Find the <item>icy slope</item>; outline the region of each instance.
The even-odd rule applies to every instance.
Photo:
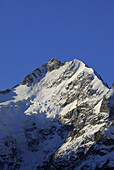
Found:
[[[67,62],[63,64],[55,59],[51,59],[50,61],[26,76],[20,85],[14,88],[9,92],[5,94],[5,92],[0,94],[0,165],[0,169],[22,169],[26,170],[37,169],[68,169],[70,168],[75,169],[80,169],[87,166],[92,169],[104,167],[113,167],[113,125],[114,103],[114,88],[110,89],[107,87],[101,78],[92,68],[88,68],[85,64],[78,60]]]

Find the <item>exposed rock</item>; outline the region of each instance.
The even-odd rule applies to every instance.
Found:
[[[114,87],[114,83],[113,84],[112,82],[111,87]]]
[[[100,108],[100,112],[104,112],[109,113],[110,109],[109,111],[108,102],[108,101],[104,95],[103,100]]]
[[[2,170],[9,169],[19,169],[23,160],[22,159],[20,155],[20,152],[16,143],[15,139],[10,136],[11,137],[6,137],[3,139],[3,143],[2,147],[4,147],[5,153],[4,155],[0,153],[0,158],[1,156],[0,163],[0,169],[4,169]],[[2,148],[1,149],[2,151]]]
[[[64,65],[64,64],[60,62],[62,61],[57,61],[57,59],[56,58],[52,58],[48,61],[47,65],[47,69],[48,71],[52,71],[59,68],[59,67]]]
[[[46,65],[47,64],[43,65],[39,68],[36,69],[25,77],[21,84],[21,85],[25,85],[30,86],[35,83],[38,82],[42,77],[43,79],[43,77],[45,74],[47,70],[46,69]]]

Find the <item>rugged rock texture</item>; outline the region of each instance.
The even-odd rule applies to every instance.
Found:
[[[47,67],[47,71],[52,71],[56,69],[61,68],[59,67],[64,65],[64,64],[60,62],[62,61],[57,61],[57,59],[53,58],[50,60],[49,60],[46,66]]]
[[[46,65],[44,65],[43,64],[42,69],[38,68],[31,73],[26,76],[22,82],[21,85],[25,85],[30,86],[34,84],[36,80],[39,81],[42,77],[43,74],[45,74],[46,70],[45,71]]]
[[[59,67],[65,65],[59,61],[56,60],[58,59],[53,58],[52,59],[48,61],[49,62],[43,65],[39,68],[36,69],[25,77],[21,84],[24,85],[30,86],[34,84],[34,82],[35,84],[37,79],[37,83],[42,77],[43,76],[45,75],[47,71],[51,72],[52,71],[59,68]]]
[[[114,169],[114,119],[114,88],[113,86],[109,89],[100,76],[93,70],[80,61],[76,60],[70,62],[62,63],[53,58],[51,60],[25,77],[21,84],[11,89],[8,93],[4,92],[0,93],[0,169],[7,170],[7,169],[32,170],[30,169],[39,170],[52,170],[56,169],[65,170],[71,169],[76,170],[84,170],[89,169],[93,170],[102,169]]]

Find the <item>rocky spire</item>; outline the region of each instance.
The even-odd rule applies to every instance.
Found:
[[[56,58],[52,58],[48,61],[47,66],[47,71],[51,71],[59,68],[60,66],[64,65],[60,60],[59,62]]]

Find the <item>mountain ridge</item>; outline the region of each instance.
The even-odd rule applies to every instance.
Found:
[[[66,62],[62,63],[63,62],[59,61],[55,58],[51,58],[47,63],[42,65],[31,72],[32,73],[27,74],[27,75],[21,83],[22,84],[25,85],[23,84],[27,84],[23,82],[26,81],[27,76],[28,78],[33,72],[33,75],[35,75],[34,72],[38,70],[39,72],[40,70],[40,69],[43,65],[45,68],[48,63],[49,62],[55,60],[59,65],[60,66],[64,65],[65,63]],[[10,90],[20,85],[20,84],[18,84],[16,85],[10,89],[9,88],[5,90],[1,90],[0,93],[2,94],[6,94],[6,93],[10,92]],[[105,82],[103,80],[101,76],[93,69],[96,75],[103,81],[104,85],[106,85],[109,89],[109,85]],[[88,66],[88,65],[84,63],[86,67],[90,68],[92,68]],[[112,84],[111,87],[113,84],[112,82]],[[78,61],[80,61],[79,59]],[[74,58],[74,60],[75,60],[75,59]],[[77,59],[76,58],[76,60],[77,60]],[[36,78],[36,77],[35,76],[35,78]],[[33,81],[33,80],[32,79],[32,81]]]

